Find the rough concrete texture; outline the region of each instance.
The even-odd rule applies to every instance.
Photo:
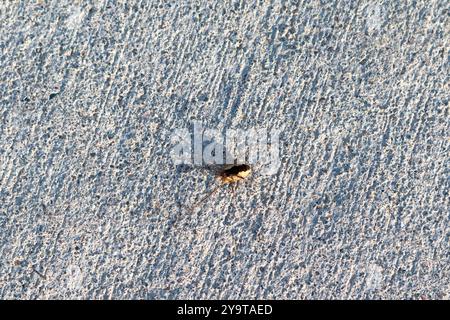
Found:
[[[426,1],[169,1],[13,1],[0,1],[0,298],[55,299],[195,299],[199,298],[338,299],[448,299],[450,290],[449,235],[449,37],[448,2],[444,0]],[[282,128],[280,151],[281,165],[276,175],[262,176],[257,171],[234,190],[224,186],[192,213],[185,209],[217,185],[211,173],[198,167],[175,166],[170,157],[170,136],[175,128],[189,128],[195,119],[212,128]]]

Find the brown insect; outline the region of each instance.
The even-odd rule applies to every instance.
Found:
[[[243,165],[235,165],[227,169],[222,170],[219,174],[218,177],[221,181],[223,183],[234,183],[244,179],[251,174],[251,170],[250,166],[246,164],[241,164]]]
[[[248,177],[251,173],[251,167],[246,164],[241,164],[239,165],[233,165],[229,166],[222,170],[218,173],[217,177],[221,182],[222,184],[213,189],[210,193],[191,207],[191,212],[199,205],[215,193],[219,188],[225,184],[229,184],[236,183]]]

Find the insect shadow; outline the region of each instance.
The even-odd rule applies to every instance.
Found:
[[[214,143],[214,145],[218,145],[218,150],[223,150],[222,159],[222,163],[203,163],[204,161],[202,159],[202,164],[184,164],[186,163],[176,165],[176,171],[177,175],[180,175],[194,171],[199,172],[206,174],[211,174],[215,176],[219,175],[222,171],[228,168],[234,164],[236,164],[236,160],[233,161],[233,163],[226,163],[226,159],[235,159],[234,155],[226,149],[224,145],[218,143]],[[211,144],[211,141],[205,140],[202,146],[202,150],[204,150],[206,146]],[[216,156],[213,149],[212,156]]]

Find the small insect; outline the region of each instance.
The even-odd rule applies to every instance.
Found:
[[[237,182],[244,179],[251,174],[251,170],[250,166],[246,164],[241,164],[243,165],[235,165],[227,169],[221,171],[218,176],[222,183],[232,183]]]
[[[248,177],[251,173],[251,167],[246,164],[242,164],[236,165],[229,166],[218,173],[217,177],[221,182],[222,184],[213,189],[210,193],[191,207],[191,212],[197,207],[203,202],[211,196],[223,185],[228,184],[236,183]]]

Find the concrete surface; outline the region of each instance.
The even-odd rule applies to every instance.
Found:
[[[10,1],[0,1],[0,299],[197,299],[201,298],[336,299],[449,299],[449,151],[449,28],[448,1],[170,1]],[[276,176],[260,176],[257,171],[234,191],[224,186],[193,213],[186,209],[215,186],[213,176],[202,168],[175,166],[170,157],[170,134],[177,128],[188,128],[195,119],[212,128],[283,128],[280,151],[281,166]]]

